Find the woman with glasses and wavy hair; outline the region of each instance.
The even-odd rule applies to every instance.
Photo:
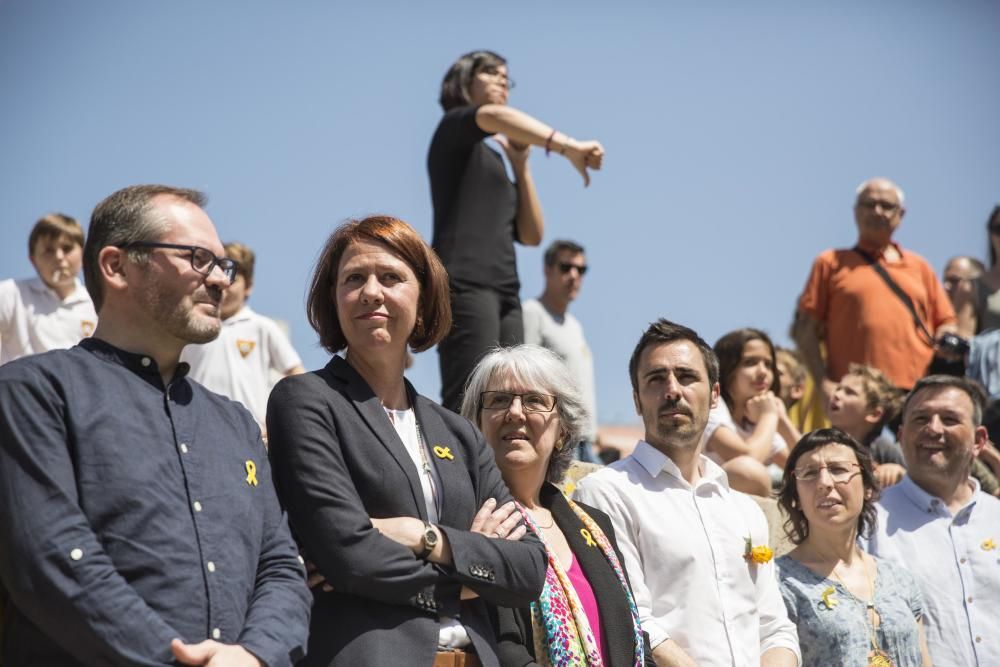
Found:
[[[858,545],[858,538],[870,536],[876,520],[875,501],[879,493],[868,449],[840,429],[832,428],[810,432],[796,444],[787,460],[778,502],[786,514],[785,531],[796,548],[777,560],[781,591],[790,617],[797,626],[804,665],[870,665],[904,667],[931,665],[922,626],[923,602],[917,583],[910,573],[888,561],[869,556]]]
[[[461,56],[449,69],[442,82],[439,101],[445,113],[434,134],[427,157],[434,214],[433,245],[449,272],[454,327],[439,346],[443,404],[457,412],[464,384],[476,361],[493,345],[522,343],[523,332],[514,242],[535,247],[542,241],[544,224],[541,207],[528,164],[529,146],[538,146],[565,157],[589,184],[588,170],[601,168],[604,150],[598,141],[579,141],[508,105],[508,94],[514,86],[505,59],[492,51],[474,51]]]
[[[558,355],[533,344],[492,350],[479,363],[468,380],[461,413],[480,428],[526,523],[546,547],[548,565],[544,588],[539,599],[521,608],[497,608],[496,619],[502,665],[582,665],[615,667],[653,665],[651,649],[639,623],[638,614],[609,517],[599,510],[570,500],[557,488],[573,458],[573,449],[588,419],[579,388]]]

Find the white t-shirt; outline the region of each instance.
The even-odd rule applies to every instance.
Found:
[[[191,365],[189,376],[210,390],[242,403],[262,426],[265,422],[267,401],[272,385],[271,372],[282,374],[302,362],[285,334],[276,322],[251,310],[249,306],[245,306],[222,324],[220,334],[215,340],[205,344],[185,346],[180,359]]]
[[[29,279],[0,281],[0,365],[21,357],[56,349],[70,348],[93,333],[97,323],[97,315],[89,295],[81,282],[75,279],[75,290],[64,299],[37,277]]]
[[[726,427],[745,439],[753,435],[753,426],[748,424],[742,425],[736,424],[724,400],[720,397],[716,407],[711,409],[702,440],[702,452],[714,462],[720,465],[724,462],[718,454],[707,447],[708,441],[717,428]],[[776,454],[787,447],[784,438],[776,431],[772,439],[771,458]]]
[[[584,404],[589,414],[588,427],[581,435],[583,440],[591,442],[596,441],[597,423],[595,381],[592,353],[584,337],[582,326],[576,318],[568,312],[561,317],[548,311],[542,303],[535,298],[522,302],[522,313],[525,337],[523,342],[541,346],[553,351],[563,360],[582,393]]]

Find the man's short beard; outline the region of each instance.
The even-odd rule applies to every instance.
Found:
[[[220,318],[203,319],[196,316],[193,306],[185,310],[184,298],[172,303],[166,293],[154,279],[144,286],[140,297],[152,319],[158,323],[165,332],[188,343],[201,344],[209,342],[217,338],[221,330],[221,322]]]

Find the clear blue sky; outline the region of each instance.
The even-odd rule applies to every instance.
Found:
[[[573,311],[584,324],[595,357],[601,421],[634,422],[626,360],[646,323],[662,315],[697,328],[710,342],[736,326],[762,326],[781,342],[813,257],[825,248],[853,243],[852,200],[856,184],[873,175],[892,177],[905,189],[909,211],[896,238],[940,269],[950,254],[984,254],[986,214],[1000,199],[1000,3],[983,0],[847,2],[506,2],[179,2],[0,0],[0,278],[30,275],[25,240],[33,221],[50,210],[64,211],[86,222],[95,203],[118,187],[144,181],[204,188],[210,196],[209,210],[224,240],[243,240],[259,252],[253,308],[291,323],[294,343],[311,369],[327,361],[304,317],[304,290],[317,252],[330,231],[344,218],[378,211],[400,216],[430,238],[431,210],[425,164],[426,148],[440,114],[436,101],[440,79],[457,55],[479,47],[503,53],[518,84],[510,103],[579,138],[598,138],[608,150],[604,168],[586,191],[566,161],[534,153],[532,163],[547,221],[547,239],[570,237],[586,245],[591,271]],[[437,353],[420,354],[409,376],[422,393],[438,398]],[[518,251],[524,299],[541,291],[541,249]]]

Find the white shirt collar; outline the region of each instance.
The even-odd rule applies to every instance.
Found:
[[[660,472],[664,472],[680,481],[686,486],[690,486],[673,460],[644,440],[640,440],[632,454],[632,458],[654,479]],[[724,470],[718,465],[699,452],[699,465],[701,476],[698,484],[710,483],[729,490],[728,479]]]
[[[29,279],[27,283],[29,288],[33,291],[39,293],[46,293],[50,295],[59,302],[67,305],[87,300],[89,300],[89,296],[84,286],[78,278],[74,278],[74,289],[65,299],[61,299],[56,291],[47,285],[41,278],[36,276],[35,278]]]
[[[250,320],[254,314],[248,305],[244,304],[239,311],[238,311],[232,316],[223,322],[223,324],[233,324],[245,321]]]

